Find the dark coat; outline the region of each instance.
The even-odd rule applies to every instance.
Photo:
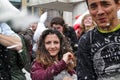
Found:
[[[28,54],[28,58],[29,62],[26,64],[25,68],[29,73],[30,71],[31,62],[32,62],[34,58],[33,54],[34,55],[35,55],[32,50],[33,42],[33,37],[34,33],[31,29],[27,29],[26,31],[19,32],[19,34],[24,40]]]
[[[83,35],[80,39],[79,42],[78,46],[77,59],[77,70],[78,80],[97,80],[99,78],[100,80],[104,80],[105,77],[106,79],[107,80],[111,79],[109,78],[114,78],[117,80],[120,78],[115,76],[119,76],[120,62],[120,53],[119,55],[120,51],[120,24],[116,27],[118,27],[115,31],[106,33],[103,33],[97,30],[96,28],[84,34]],[[117,79],[115,78],[119,78]]]
[[[64,32],[65,38],[66,36],[74,52],[78,51],[77,50],[78,45],[77,47],[78,43],[78,41],[74,28],[69,26],[69,27],[66,28]]]
[[[22,38],[23,48],[22,49],[23,51],[19,53],[16,51],[8,49],[5,47],[1,45],[0,46],[0,65],[1,63],[0,68],[0,77],[1,79],[0,80],[26,80],[25,75],[22,71],[22,67],[23,69],[24,67],[28,61],[28,57],[27,59],[28,55],[26,49],[26,47],[23,39]]]

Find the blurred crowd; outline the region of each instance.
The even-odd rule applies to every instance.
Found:
[[[0,80],[119,80],[120,78],[120,23],[119,12],[120,6],[120,0],[86,0],[86,3],[88,7],[89,13],[87,13],[81,18],[81,22],[73,26],[68,26],[63,17],[59,17],[57,16],[52,18],[50,22],[50,26],[45,26],[45,22],[47,18],[47,12],[43,13],[40,17],[38,21],[36,18],[34,22],[30,20],[29,25],[23,26],[18,24],[21,27],[16,30],[15,27],[11,27],[11,26],[15,26],[11,21],[12,17],[9,17],[9,19],[0,20]],[[17,21],[18,19],[20,17],[15,17]],[[20,28],[24,27],[24,31]],[[25,18],[31,19],[32,17],[31,18],[25,17],[23,18]],[[21,23],[25,22],[26,19]],[[1,17],[3,18],[1,19],[5,18],[7,17]]]

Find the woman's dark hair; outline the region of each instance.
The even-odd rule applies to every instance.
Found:
[[[119,2],[119,0],[114,0],[114,1],[117,5]],[[88,0],[85,0],[87,4],[88,6]]]
[[[52,63],[53,65],[53,62],[54,58],[52,58],[47,50],[46,51],[45,44],[45,40],[46,36],[50,34],[54,34],[59,38],[60,42],[60,50],[58,54],[58,58],[60,61],[63,55],[64,54],[69,51],[71,52],[73,50],[70,49],[70,45],[69,47],[65,39],[61,33],[59,31],[51,29],[48,29],[44,31],[40,37],[38,43],[37,42],[38,48],[36,52],[36,57],[37,55],[36,60],[42,64],[47,67],[51,65]]]

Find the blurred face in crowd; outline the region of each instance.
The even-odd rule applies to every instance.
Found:
[[[119,23],[117,16],[118,3],[117,5],[114,0],[88,0],[88,8],[91,15],[93,19],[97,24],[99,27],[100,28],[102,29],[103,27],[103,29],[107,27],[114,26],[118,25]]]
[[[87,18],[86,16],[83,22],[85,26],[91,26],[92,24],[92,17],[91,16],[87,16]]]
[[[30,27],[31,27],[34,32],[37,28],[38,23],[36,22],[31,24],[30,23]]]
[[[50,34],[46,36],[45,41],[45,46],[46,50],[50,53],[50,55],[54,57],[55,56],[57,56],[60,50],[60,41],[56,34]]]
[[[62,26],[59,24],[53,24],[52,28],[57,30],[62,33],[63,33],[63,26]]]

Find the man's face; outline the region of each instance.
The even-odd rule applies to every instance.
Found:
[[[112,25],[113,26],[114,26],[119,23],[116,23],[117,21],[116,22],[117,18],[117,4],[115,4],[114,0],[88,0],[88,6],[90,13],[93,18],[93,19],[97,24],[99,27],[104,28],[105,28]]]

